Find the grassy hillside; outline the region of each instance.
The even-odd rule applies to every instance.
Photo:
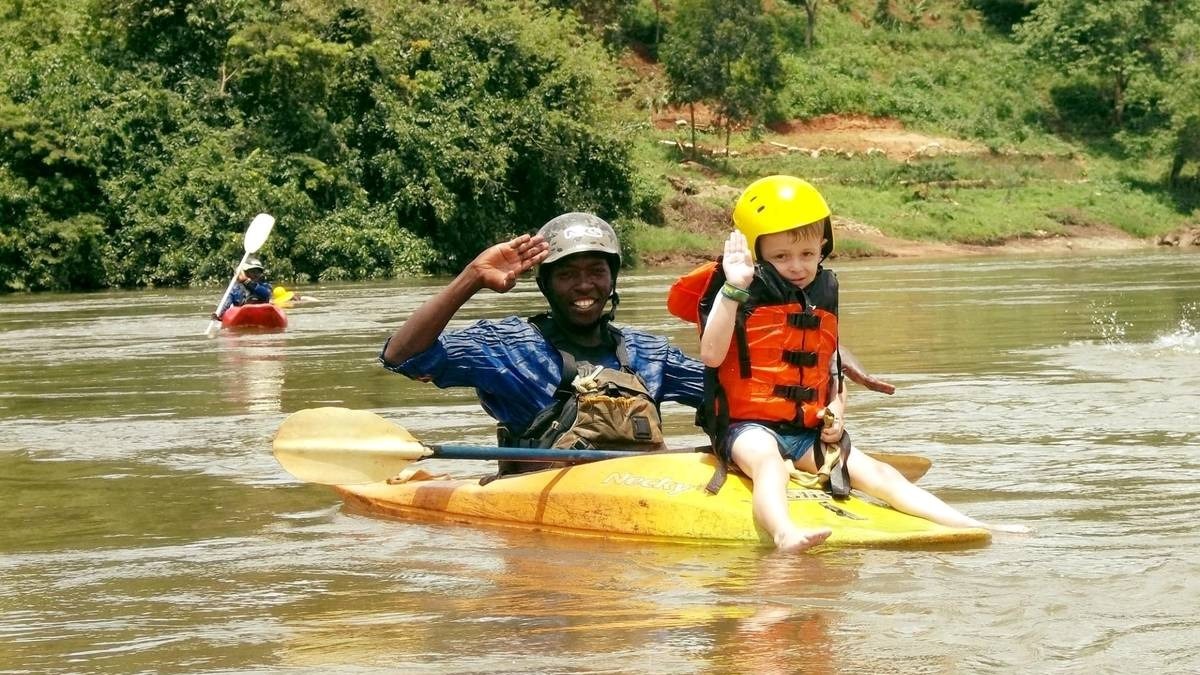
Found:
[[[723,132],[711,126],[707,111],[698,111],[698,153],[689,152],[688,110],[664,107],[668,84],[648,45],[620,56],[625,82],[618,107],[635,135],[637,161],[646,182],[662,192],[662,208],[638,229],[637,246],[641,255],[653,257],[671,253],[712,255],[727,229],[729,210],[740,189],[754,178],[771,173],[790,173],[809,179],[824,192],[841,226],[837,250],[843,255],[879,253],[856,230],[903,239],[993,245],[1017,239],[1044,238],[1079,233],[1149,238],[1197,221],[1198,196],[1194,179],[1168,190],[1163,181],[1170,159],[1131,152],[1132,143],[1116,144],[1100,89],[1065,85],[1058,74],[1025,58],[1007,30],[1003,16],[988,15],[953,2],[890,2],[891,21],[878,15],[879,2],[821,2],[812,49],[804,47],[804,14],[781,1],[771,7],[783,37],[787,85],[779,93],[776,112],[766,127],[737,129],[725,157]]]

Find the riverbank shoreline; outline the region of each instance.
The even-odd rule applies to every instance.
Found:
[[[832,115],[774,124],[759,138],[738,138],[727,156],[717,144],[721,138],[701,133],[696,150],[701,158],[689,157],[692,145],[683,138],[691,116],[686,111],[667,108],[653,118],[656,130],[677,137],[659,144],[676,144],[681,160],[662,166],[664,193],[660,215],[633,237],[640,263],[651,265],[683,264],[715,258],[730,227],[730,209],[740,193],[745,178],[770,172],[799,174],[825,190],[834,208],[834,259],[960,257],[995,255],[1043,255],[1144,250],[1159,246],[1200,247],[1198,212],[1185,216],[1177,205],[1165,216],[1158,201],[1141,199],[1144,195],[1118,199],[1120,192],[1104,181],[1105,174],[1073,151],[992,149],[976,142],[908,129],[900,120],[853,115]],[[703,107],[697,111],[697,126],[710,130],[719,122]],[[1105,208],[1095,208],[1098,195],[1105,195]]]
[[[1135,237],[1113,227],[1095,226],[1068,226],[1063,233],[1036,232],[1034,236],[1015,237],[993,244],[974,244],[958,242],[920,241],[893,238],[867,226],[850,223],[835,225],[835,240],[840,236],[866,244],[869,250],[860,254],[856,252],[845,257],[892,257],[896,258],[1033,254],[1122,251],[1153,248],[1159,244],[1154,240]]]
[[[1065,233],[1046,233],[1042,236],[1015,238],[993,244],[907,240],[889,236],[872,227],[851,221],[834,219],[834,242],[853,240],[858,245],[840,253],[836,246],[832,259],[852,260],[878,258],[953,258],[979,256],[1080,254],[1148,250],[1163,247],[1200,250],[1200,226],[1185,229],[1155,238],[1138,238],[1115,228],[1099,226],[1069,226]],[[715,247],[712,255],[703,255],[687,251],[650,253],[639,256],[640,264],[648,266],[682,266],[716,259]]]

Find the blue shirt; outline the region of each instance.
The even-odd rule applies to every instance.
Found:
[[[250,281],[233,284],[227,300],[216,312],[217,316],[221,316],[230,306],[241,306],[253,299],[257,302],[265,303],[271,301],[273,286],[265,281]]]
[[[540,411],[550,404],[561,378],[561,358],[558,351],[524,318],[511,317],[498,320],[482,320],[460,330],[444,331],[432,346],[399,364],[390,364],[379,357],[385,368],[417,380],[431,382],[440,388],[467,386],[475,388],[482,407],[494,419],[514,430],[524,429]],[[699,407],[703,396],[703,366],[661,337],[623,326],[621,330],[632,369],[642,378],[655,402],[673,401],[692,407]],[[603,359],[587,359],[595,365],[620,368],[614,353]]]

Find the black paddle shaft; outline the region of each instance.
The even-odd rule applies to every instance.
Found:
[[[579,463],[626,457],[636,454],[645,454],[638,451],[628,450],[564,449],[550,448],[521,448],[486,446],[454,445],[434,445],[426,447],[433,451],[432,458],[452,459],[501,460],[528,462],[560,462]]]

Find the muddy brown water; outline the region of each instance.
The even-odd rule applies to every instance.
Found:
[[[852,389],[849,423],[861,448],[928,455],[935,465],[922,484],[974,516],[1031,524],[1033,536],[999,536],[989,545],[961,550],[830,550],[785,557],[764,549],[621,543],[476,527],[383,521],[345,513],[330,489],[295,482],[270,457],[270,437],[286,414],[304,407],[335,405],[378,411],[429,442],[490,443],[492,428],[468,391],[441,391],[385,372],[374,361],[385,335],[443,280],[300,288],[320,300],[294,307],[286,333],[202,336],[217,291],[155,291],[2,297],[0,305],[0,673],[152,672],[907,672],[1195,672],[1200,665],[1200,528],[1200,256],[1157,251],[1122,255],[838,263],[843,290],[843,335],[864,363],[899,386],[893,397]],[[652,269],[623,273],[621,319],[695,348],[694,332],[664,312],[664,289],[683,269]],[[480,296],[463,311],[462,320],[540,309],[536,288],[524,280],[512,294]],[[666,406],[667,425],[677,442],[700,442],[687,409]],[[434,467],[467,476],[484,471],[480,462],[441,462]]]

